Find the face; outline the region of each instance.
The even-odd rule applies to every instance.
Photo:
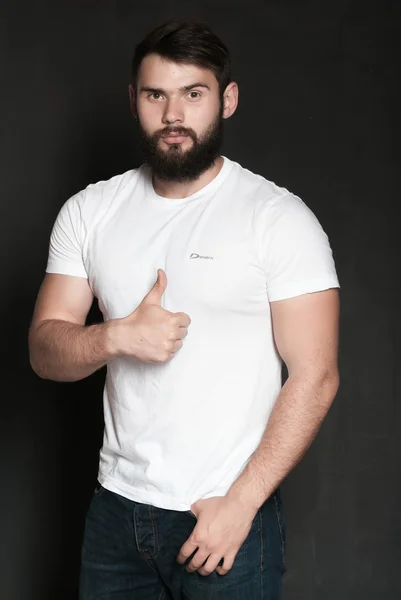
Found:
[[[190,64],[179,64],[170,62],[153,53],[145,57],[139,70],[136,91],[130,86],[131,107],[137,118],[141,148],[144,160],[152,167],[154,173],[161,179],[172,181],[188,181],[196,179],[213,164],[214,160],[219,156],[222,143],[223,119],[232,114],[232,101],[236,96],[233,83],[228,86],[223,99],[220,95],[218,82],[213,72]]]

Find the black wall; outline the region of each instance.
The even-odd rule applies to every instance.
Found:
[[[44,275],[50,230],[62,202],[89,183],[109,177],[140,164],[128,102],[131,54],[135,45],[148,30],[168,17],[193,16],[205,17],[231,48],[240,94],[239,110],[227,124],[224,154],[301,196],[316,214],[330,237],[340,278],[342,304],[340,358],[341,386],[337,399],[311,449],[283,486],[288,528],[288,569],[285,580],[285,600],[370,600],[401,597],[400,562],[400,300],[399,137],[399,60],[400,15],[399,2],[342,0],[336,2],[231,0],[166,2],[105,1],[33,2],[18,0],[0,3],[0,147],[2,351],[0,442],[0,597],[5,600],[70,600],[77,597],[80,546],[85,513],[95,483],[102,432],[103,371],[82,382],[66,384],[42,381],[29,370],[27,332],[38,288]],[[100,318],[94,306],[90,320]]]

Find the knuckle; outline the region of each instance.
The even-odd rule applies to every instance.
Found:
[[[198,545],[202,543],[202,536],[198,533],[200,532],[194,532],[190,537],[191,542],[195,544],[196,545]]]
[[[158,362],[166,362],[168,359],[170,355],[171,354],[167,351],[162,351],[164,352],[159,353],[158,360]]]

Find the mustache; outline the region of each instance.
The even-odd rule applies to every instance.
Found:
[[[172,134],[183,135],[189,136],[194,140],[196,140],[197,136],[195,131],[190,128],[176,127],[168,127],[157,131],[153,134],[155,138],[166,137]]]

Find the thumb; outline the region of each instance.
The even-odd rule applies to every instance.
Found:
[[[167,278],[165,273],[162,269],[158,269],[158,276],[156,281],[149,293],[145,297],[143,301],[154,304],[158,304],[161,305],[161,299],[167,285]]]

